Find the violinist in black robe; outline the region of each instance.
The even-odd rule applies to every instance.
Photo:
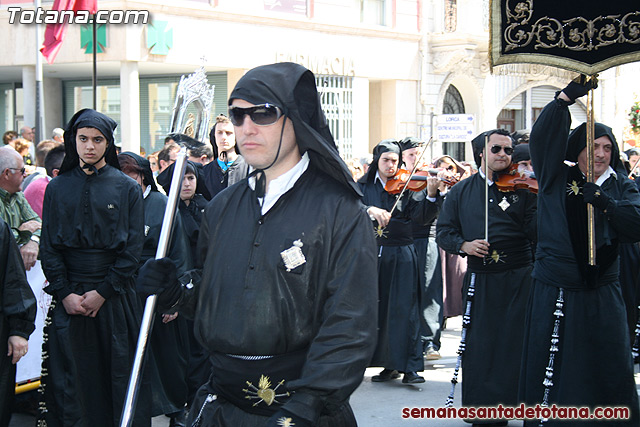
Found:
[[[53,296],[46,323],[42,377],[43,399],[40,406],[40,419],[49,426],[68,426],[109,427],[118,425],[125,399],[128,380],[133,362],[142,311],[134,288],[134,277],[140,261],[144,238],[144,217],[142,193],[138,184],[120,171],[116,155],[113,134],[116,124],[112,119],[93,110],[85,109],[75,114],[70,121],[64,135],[66,155],[58,176],[49,183],[44,197],[41,254],[43,269],[48,281],[45,291]],[[134,420],[135,425],[150,425],[150,402],[143,383]]]
[[[424,370],[423,349],[420,333],[421,319],[420,305],[422,280],[416,250],[413,243],[413,222],[425,226],[435,219],[440,209],[434,198],[428,200],[425,191],[415,192],[406,190],[402,196],[390,194],[383,188],[388,179],[395,175],[402,162],[402,151],[400,143],[390,140],[384,140],[374,147],[373,160],[367,172],[358,182],[364,195],[363,202],[367,207],[367,212],[379,227],[376,239],[378,247],[378,278],[379,294],[378,343],[370,366],[381,366],[385,369],[371,379],[375,382],[383,382],[399,377],[399,372],[405,373],[402,382],[411,384],[424,382],[424,378],[416,373]],[[434,197],[437,190],[438,182],[436,178],[431,178],[431,191]],[[393,207],[399,196],[399,201],[392,213]]]
[[[230,113],[240,150],[253,170],[250,177],[222,191],[207,205],[201,225],[199,244],[201,267],[178,280],[170,260],[150,260],[140,269],[140,291],[159,293],[159,305],[177,305],[181,314],[194,316],[196,335],[207,351],[213,366],[211,378],[199,391],[189,413],[188,425],[253,427],[258,426],[356,426],[356,422],[347,399],[360,383],[374,348],[377,322],[376,253],[370,221],[363,209],[359,191],[345,163],[341,160],[321,109],[313,73],[296,63],[279,63],[251,69],[238,82],[230,97]]]
[[[572,82],[545,107],[532,129],[530,147],[534,170],[539,184],[538,203],[539,233],[533,275],[533,285],[527,311],[527,322],[522,365],[520,399],[528,405],[541,404],[582,407],[623,406],[629,409],[630,419],[615,421],[574,421],[572,425],[586,426],[599,425],[636,426],[640,424],[638,401],[625,309],[619,281],[618,243],[640,241],[640,195],[634,182],[628,179],[620,163],[618,145],[610,127],[595,122],[594,149],[594,169],[595,183],[587,182],[586,124],[582,124],[570,133],[571,118],[568,108],[576,99],[586,94],[591,85]],[[594,206],[596,265],[588,265],[587,202]],[[549,419],[544,426],[562,426],[567,424],[559,420]],[[525,425],[538,426],[539,420],[529,420]],[[576,163],[573,167],[566,164],[565,160]]]
[[[531,283],[532,257],[531,243],[536,237],[536,195],[524,189],[502,193],[497,188],[495,174],[505,170],[511,165],[512,140],[508,132],[498,129],[481,134],[473,142],[475,162],[482,165],[479,172],[453,186],[447,195],[437,223],[437,244],[449,253],[467,256],[468,270],[464,280],[463,291],[466,306],[469,299],[469,289],[472,284],[475,290],[471,304],[470,323],[466,333],[466,348],[462,357],[463,380],[462,385],[462,405],[467,406],[516,406],[524,325],[524,316]],[[488,239],[485,235],[485,218],[484,211],[486,195],[484,170],[487,166],[491,175],[489,188]],[[475,424],[506,425],[506,421],[490,420],[469,420]],[[484,157],[485,134],[488,138],[489,154]]]
[[[8,224],[0,218],[0,380],[0,426],[7,427],[10,421],[12,410],[12,404],[15,392],[16,363],[28,352],[28,338],[35,329],[36,299],[27,280],[21,254]]]
[[[152,416],[165,414],[171,418],[170,425],[171,427],[184,418],[184,409],[187,402],[187,375],[189,348],[187,320],[175,312],[157,313],[150,333],[149,346],[150,351],[146,362],[148,375],[151,375]],[[158,191],[148,160],[132,152],[125,152],[118,155],[118,160],[122,171],[141,185],[143,192],[144,220],[144,241],[140,265],[156,256],[168,197]],[[176,215],[167,254],[175,262],[178,273],[182,274],[191,268],[189,249],[180,216]]]

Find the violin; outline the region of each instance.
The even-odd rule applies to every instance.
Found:
[[[406,185],[406,190],[417,192],[424,190],[427,186],[427,179],[430,177],[434,177],[443,169],[436,169],[430,168],[416,171],[412,177],[409,171],[400,168],[393,177],[388,178],[385,188],[386,191],[391,194],[399,194]],[[449,177],[446,178],[436,177],[447,185],[452,186],[458,182],[457,178]]]
[[[526,169],[524,165],[520,165],[514,162],[511,166],[504,171],[499,172],[495,183],[499,191],[504,192],[509,192],[521,189],[525,189],[535,194],[538,194],[538,183],[534,173]]]

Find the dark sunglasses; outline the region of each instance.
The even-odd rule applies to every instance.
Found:
[[[505,146],[505,147],[497,145],[493,145],[490,150],[493,154],[497,154],[498,153],[502,150],[504,149],[505,154],[508,155],[512,155],[514,148],[512,147]]]
[[[243,125],[245,116],[248,115],[254,124],[261,126],[267,126],[276,123],[282,115],[282,112],[278,106],[267,103],[261,105],[245,108],[231,106],[229,109],[229,118],[232,124],[239,127]]]
[[[24,167],[20,169],[18,168],[7,168],[13,171],[19,171],[24,175],[26,171],[25,167]]]

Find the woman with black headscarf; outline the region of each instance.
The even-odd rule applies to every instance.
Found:
[[[531,406],[536,404],[594,408],[608,406],[627,407],[629,419],[615,421],[619,426],[638,426],[640,421],[636,386],[624,304],[620,288],[618,248],[620,242],[635,242],[640,240],[640,194],[620,163],[618,145],[610,127],[595,123],[594,148],[594,182],[587,182],[586,123],[569,133],[571,120],[568,106],[587,93],[591,86],[572,82],[542,111],[532,130],[530,140],[531,157],[539,185],[538,200],[538,240],[533,274],[533,284],[528,304],[520,387],[520,400]],[[587,204],[594,206],[596,266],[588,263]],[[612,421],[583,421],[580,425],[603,425]],[[566,425],[561,420],[549,419],[544,426]],[[539,420],[528,420],[525,425],[538,425]],[[575,166],[568,166],[564,160],[575,162]]]
[[[144,238],[142,193],[139,186],[119,170],[113,135],[116,124],[111,118],[93,110],[85,109],[76,113],[69,122],[64,135],[66,155],[58,176],[49,183],[44,197],[41,251],[42,266],[48,281],[45,291],[53,296],[46,323],[42,378],[44,402],[40,405],[40,418],[49,426],[89,425],[94,427],[115,425],[120,417],[126,393],[127,383],[134,357],[141,313],[133,279],[140,260]],[[141,391],[133,424],[141,426],[150,424],[149,400]]]

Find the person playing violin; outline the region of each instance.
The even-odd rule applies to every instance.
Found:
[[[524,189],[502,193],[494,183],[497,174],[508,169],[512,163],[513,141],[508,132],[501,128],[481,133],[472,142],[476,163],[480,165],[480,172],[452,187],[446,197],[437,223],[436,240],[439,246],[447,252],[468,257],[468,270],[464,280],[465,304],[473,296],[470,308],[470,324],[466,336],[466,349],[463,354],[462,406],[473,407],[503,405],[516,406],[526,304],[531,281],[532,259],[531,241],[536,239],[536,195]],[[476,425],[508,425],[506,420],[468,420]],[[488,171],[488,218],[483,213],[486,201],[485,171]],[[488,221],[488,236],[485,235],[485,221]],[[489,139],[485,153],[485,137]]]
[[[383,140],[373,150],[373,160],[366,174],[358,181],[369,216],[377,227],[379,304],[378,337],[377,346],[370,366],[383,366],[383,371],[372,377],[373,382],[382,382],[399,378],[399,372],[405,373],[402,382],[406,384],[422,383],[426,380],[416,373],[424,370],[419,326],[420,322],[420,282],[418,268],[418,261],[413,241],[412,221],[424,225],[429,224],[437,215],[439,207],[435,200],[438,184],[436,177],[428,178],[426,190],[417,192],[407,191],[397,195],[389,194],[384,187],[388,180],[395,176],[403,160],[402,149],[399,142],[392,140]]]

